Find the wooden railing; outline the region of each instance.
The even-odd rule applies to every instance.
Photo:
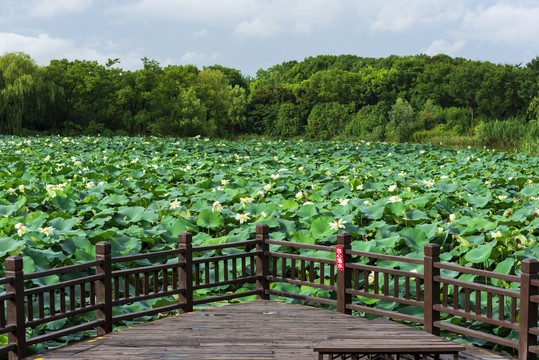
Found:
[[[522,260],[520,276],[501,274],[440,262],[440,246],[433,244],[425,245],[425,258],[419,259],[351,250],[351,236],[346,233],[337,235],[337,247],[270,240],[268,225],[257,225],[255,239],[241,242],[192,247],[190,233],[180,233],[177,249],[117,257],[112,257],[110,243],[97,243],[95,261],[31,273],[23,273],[22,257],[8,257],[5,262],[5,276],[0,281],[0,330],[0,334],[8,334],[8,343],[0,348],[0,353],[8,353],[11,360],[25,357],[27,347],[89,329],[96,329],[97,336],[111,332],[114,324],[145,316],[174,312],[189,312],[197,305],[255,295],[260,299],[282,297],[335,308],[340,312],[350,314],[354,311],[422,324],[427,332],[437,334],[442,330],[472,337],[518,350],[520,359],[535,359],[538,352],[539,261],[530,259]],[[470,328],[479,322],[519,333],[518,341]],[[414,315],[366,304],[365,298],[418,308]],[[125,305],[165,298],[167,304],[134,311]],[[26,330],[60,321],[66,322],[59,329],[28,336]],[[456,278],[456,273],[476,276],[475,281],[464,281]],[[497,284],[505,282],[519,285],[519,290],[511,290]],[[373,265],[380,260],[392,262],[391,268]],[[291,291],[282,290],[287,286],[296,288]],[[337,250],[339,261],[334,258]],[[78,319],[85,314],[85,321]]]

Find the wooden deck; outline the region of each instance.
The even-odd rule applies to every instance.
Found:
[[[113,359],[160,359],[164,360],[195,359],[316,359],[318,355],[312,351],[316,344],[330,336],[350,334],[356,329],[364,329],[370,322],[360,318],[301,305],[295,305],[259,300],[197,311],[152,322],[65,347],[28,358],[33,359],[63,360],[68,359],[86,360]],[[461,359],[475,359],[504,360],[503,356],[472,347],[466,347],[466,351],[459,353]]]

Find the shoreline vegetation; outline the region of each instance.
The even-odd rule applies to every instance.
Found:
[[[135,71],[123,70],[119,59],[111,59],[104,65],[88,60],[52,60],[48,66],[38,66],[31,57],[23,53],[6,53],[0,56],[0,133],[5,135],[122,136],[138,136],[143,135],[240,139],[251,138],[325,140],[352,140],[425,143],[454,147],[486,147],[517,151],[527,155],[539,155],[539,57],[524,65],[497,64],[439,55],[392,56],[377,59],[348,55],[322,55],[298,61],[288,61],[265,70],[260,69],[254,77],[246,76],[236,69],[215,65],[199,69],[193,65],[169,65],[163,68],[157,61],[143,58],[141,68]]]

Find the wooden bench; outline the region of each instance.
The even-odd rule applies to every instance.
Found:
[[[329,337],[316,345],[313,350],[318,353],[318,359],[323,360],[325,355],[330,359],[359,359],[366,356],[379,355],[393,355],[396,360],[403,354],[413,355],[416,360],[421,356],[426,360],[428,355],[437,360],[441,354],[453,354],[454,360],[458,360],[458,352],[465,350],[465,346],[445,340],[439,337],[408,326],[384,319],[378,319],[367,322],[362,328],[355,328],[343,329],[343,335]]]

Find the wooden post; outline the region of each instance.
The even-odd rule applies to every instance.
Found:
[[[256,226],[256,240],[258,240],[256,247],[256,251],[261,252],[261,254],[256,256],[256,275],[261,277],[256,280],[256,288],[259,292],[256,299],[268,300],[271,298],[265,291],[269,289],[267,277],[269,274],[269,258],[266,253],[269,251],[269,247],[266,241],[269,237],[269,226],[266,224],[260,224]]]
[[[112,291],[111,248],[111,244],[105,241],[96,243],[96,260],[103,262],[101,264],[96,266],[96,275],[104,275],[103,279],[96,282],[96,302],[99,304],[103,304],[103,308],[97,310],[96,314],[97,320],[104,320],[104,324],[97,327],[97,336],[99,336],[112,332]]]
[[[184,266],[178,268],[179,276],[178,275],[180,289],[185,291],[179,295],[179,302],[185,304],[184,309],[180,309],[180,313],[193,311],[193,288],[192,279],[193,275],[192,268],[192,234],[188,232],[183,232],[178,235],[178,249],[183,250],[178,255],[178,260],[180,263],[184,263]]]
[[[439,304],[440,302],[440,284],[434,280],[435,277],[440,275],[440,269],[434,266],[434,264],[440,261],[439,255],[440,253],[440,246],[437,244],[427,244],[424,248],[424,321],[425,319],[424,330],[429,333],[439,336],[440,332],[439,328],[435,327],[434,322],[440,321],[440,312],[434,310],[434,305]],[[419,293],[418,295],[418,301],[419,299]]]
[[[11,283],[6,284],[6,293],[14,294],[13,298],[7,300],[7,326],[15,326],[15,330],[8,332],[8,344],[16,344],[16,349],[9,352],[8,356],[9,360],[16,360],[24,358],[26,354],[25,318],[25,310],[24,303],[25,299],[24,294],[23,261],[21,257],[15,256],[10,256],[5,259],[5,277],[12,279]]]
[[[529,346],[533,346],[537,344],[537,337],[529,332],[530,328],[537,326],[538,316],[538,304],[530,301],[531,296],[538,295],[538,288],[531,285],[530,280],[539,278],[539,263],[536,259],[523,259],[521,265],[520,307],[519,336],[519,360],[536,360],[536,355],[529,351]]]
[[[341,233],[337,235],[337,247],[342,248],[342,269],[339,269],[339,259],[337,259],[337,311],[344,314],[351,314],[351,310],[347,308],[347,304],[351,304],[351,295],[346,292],[347,289],[351,289],[353,287],[352,280],[352,269],[346,267],[346,264],[351,262],[351,257],[346,251],[351,249],[351,235],[348,233]],[[336,250],[336,256],[340,256],[338,252],[341,250]]]

